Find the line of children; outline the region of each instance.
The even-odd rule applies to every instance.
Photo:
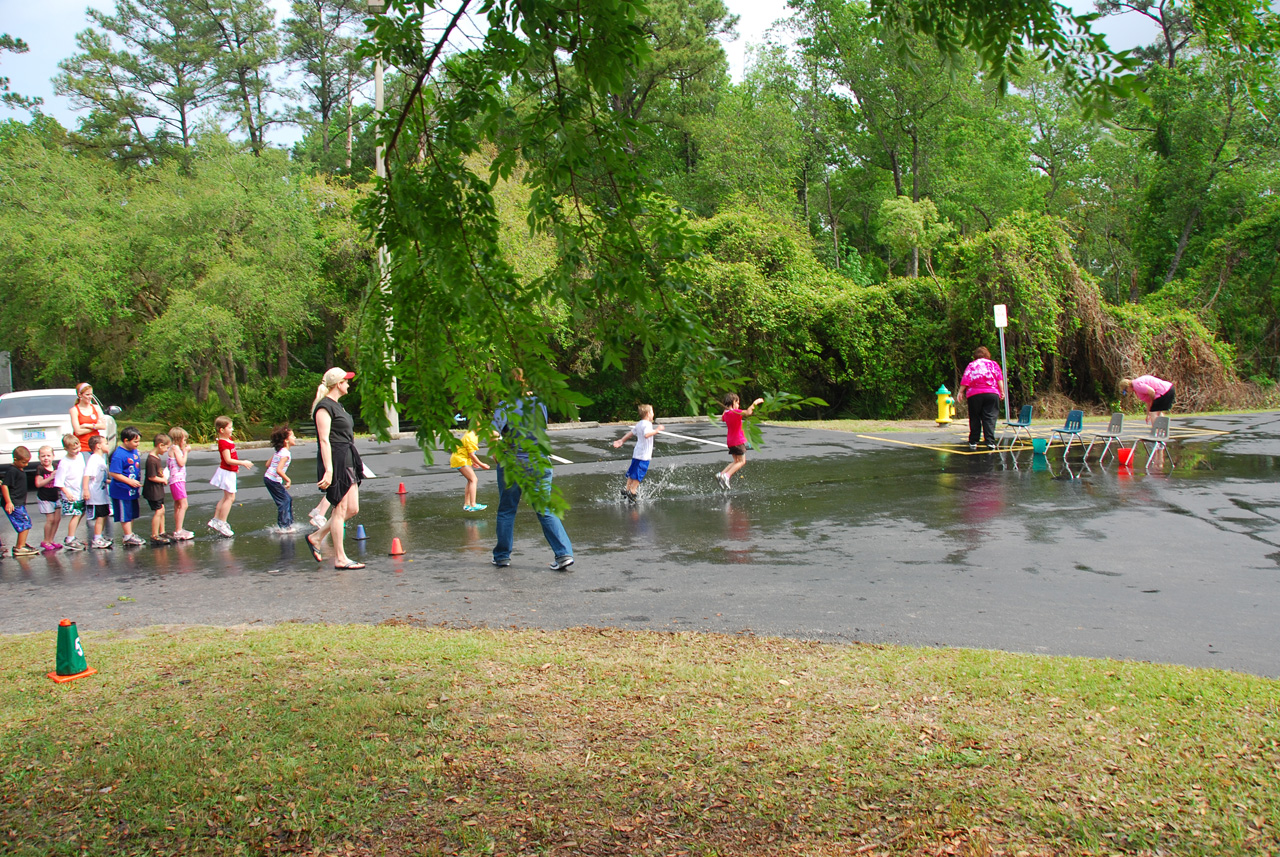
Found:
[[[613,443],[614,448],[620,448],[628,438],[635,437],[635,445],[631,462],[627,471],[627,484],[622,490],[622,495],[633,503],[637,501],[640,484],[644,479],[651,462],[654,444],[653,436],[666,429],[663,425],[654,425],[654,410],[650,404],[640,404],[638,410],[640,419],[627,433]]]
[[[4,507],[7,516],[16,533],[16,541],[12,551],[13,557],[22,557],[36,555],[39,551],[27,545],[28,534],[33,525],[25,508],[28,490],[28,482],[25,470],[32,456],[28,448],[24,446],[16,446],[12,452],[13,462],[0,468],[0,493],[3,497]]]
[[[195,537],[182,527],[187,508],[186,471],[190,435],[179,426],[156,436],[144,469],[138,452],[140,433],[130,426],[120,434],[120,443],[107,464],[104,454],[105,438],[90,437],[87,463],[80,455],[80,442],[72,435],[63,436],[66,455],[54,470],[52,447],[40,447],[36,486],[40,510],[45,516],[43,550],[82,550],[87,546],[75,537],[79,522],[86,511],[93,522],[92,548],[110,548],[113,543],[103,534],[109,510],[124,529],[124,546],[139,546],[147,543],[132,532],[132,523],[139,515],[139,496],[146,498],[152,511],[151,545],[160,546]],[[253,469],[253,463],[236,457],[233,420],[222,415],[215,420],[219,465],[210,483],[223,491],[208,526],[225,537],[234,535],[226,520],[236,493],[239,467]],[[294,532],[288,469],[297,437],[288,425],[275,427],[270,438],[275,452],[265,472],[263,481],[277,508],[278,532]],[[13,464],[0,467],[0,486],[6,512],[18,536],[14,556],[30,556],[39,552],[25,544],[31,523],[25,509],[27,487],[25,468],[31,457],[27,447],[16,447]],[[651,462],[655,435],[666,427],[654,424],[654,410],[650,404],[640,404],[637,423],[612,444],[616,449],[634,437],[635,447],[621,494],[634,503]],[[726,491],[731,477],[745,465],[745,434],[742,424],[764,400],[757,397],[747,409],[740,409],[738,394],[728,393],[721,419],[727,428],[727,445],[733,461],[715,476]],[[491,468],[478,457],[479,439],[474,425],[463,434],[459,449],[451,454],[450,465],[465,477],[464,511],[481,511],[488,507],[475,501],[478,482],[473,467]],[[175,531],[165,533],[165,488],[173,494],[175,503]],[[68,519],[67,535],[60,546],[54,541],[61,516]],[[326,512],[322,504],[311,512],[312,524]]]

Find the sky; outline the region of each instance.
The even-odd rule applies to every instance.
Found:
[[[86,9],[90,7],[108,11],[114,8],[115,0],[44,0],[38,3],[27,0],[0,0],[0,31],[24,40],[31,47],[27,54],[0,53],[0,76],[9,76],[11,89],[24,95],[43,97],[42,110],[69,128],[75,127],[83,114],[75,110],[68,99],[55,95],[51,80],[58,72],[57,63],[76,52],[75,34],[88,26]],[[786,0],[725,0],[730,12],[739,16],[737,40],[725,44],[732,77],[739,81],[745,69],[750,47],[762,44],[770,27],[778,20],[787,16]],[[1099,28],[1107,34],[1113,49],[1125,49],[1151,41],[1154,31],[1146,20],[1134,12],[1105,20]],[[290,144],[298,137],[295,130],[286,128],[279,131],[273,141],[278,144]],[[286,17],[289,0],[267,0],[277,10],[277,21]],[[12,116],[23,122],[29,117],[24,111],[11,111],[0,105],[0,119]],[[1092,0],[1071,0],[1070,5],[1079,12],[1092,11]]]

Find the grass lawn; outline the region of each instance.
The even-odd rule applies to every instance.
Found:
[[[954,650],[829,645],[749,637],[578,629],[559,632],[458,631],[398,625],[376,626],[287,625],[252,629],[182,628],[84,635],[88,659],[100,674],[59,687],[43,676],[54,663],[54,633],[0,637],[0,851],[6,854],[713,855],[1268,854],[1280,848],[1280,682],[1232,673],[1134,663]]]

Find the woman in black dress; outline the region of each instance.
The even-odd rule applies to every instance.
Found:
[[[332,513],[324,525],[305,538],[317,562],[322,560],[319,545],[327,534],[333,538],[335,569],[358,569],[366,567],[364,563],[352,562],[345,553],[343,542],[345,523],[359,512],[359,486],[363,476],[363,465],[354,443],[354,419],[337,400],[347,392],[354,374],[339,368],[332,368],[323,375],[313,407],[313,413],[319,445],[317,462],[318,486],[332,505]]]

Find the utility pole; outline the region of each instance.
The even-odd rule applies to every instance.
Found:
[[[397,406],[398,398],[398,387],[394,374],[391,380],[391,401],[384,406],[389,425],[389,432],[394,437],[400,433],[400,425]],[[375,58],[375,123],[381,119],[384,111],[384,75],[381,55]],[[377,256],[379,287],[385,292],[389,291],[389,252],[384,245],[380,244],[377,248]],[[375,157],[375,173],[380,180],[385,180],[387,175],[385,159],[385,150],[379,137]],[[385,0],[368,0],[367,10],[371,16],[377,16],[385,12]]]

